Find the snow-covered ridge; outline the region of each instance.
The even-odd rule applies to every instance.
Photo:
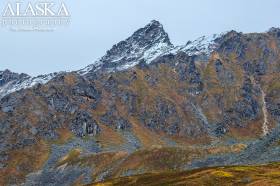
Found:
[[[157,43],[152,47],[146,50],[144,49],[139,53],[141,54],[135,54],[135,56],[132,56],[138,60],[132,60],[129,62],[119,66],[115,69],[119,71],[128,69],[129,68],[133,67],[138,64],[143,60],[146,64],[150,64],[153,60],[160,56],[164,53],[168,51],[172,48],[171,46],[163,42],[158,42],[160,43]]]
[[[152,61],[161,56],[169,54],[176,54],[180,52],[184,52],[190,56],[199,55],[204,55],[208,56],[214,51],[217,46],[216,39],[222,36],[227,33],[216,34],[209,36],[203,36],[193,41],[189,41],[186,45],[180,46],[173,46],[169,40],[167,33],[164,31],[163,27],[160,23],[156,21],[152,21],[151,23],[135,32],[132,36],[125,40],[113,46],[113,48],[107,52],[107,54],[101,58],[85,68],[78,71],[79,74],[84,75],[101,69],[108,72],[125,70],[131,68],[144,61],[146,64],[150,64]]]
[[[122,71],[133,67],[142,62],[149,64],[153,62],[157,58],[169,54],[176,54],[180,52],[184,52],[190,56],[197,55],[210,55],[214,51],[217,46],[216,39],[223,36],[225,33],[219,35],[205,36],[199,38],[193,41],[189,41],[186,45],[180,46],[173,46],[169,39],[168,34],[164,30],[162,25],[157,21],[151,21],[148,25],[138,30],[130,37],[125,40],[120,42],[112,47],[104,56],[96,61],[92,64],[76,72],[84,76],[93,72],[100,70],[107,72]],[[10,78],[3,83],[0,72],[0,99],[6,95],[19,90],[32,87],[37,84],[45,84],[58,74],[56,73],[32,77],[23,74],[18,78],[19,74],[11,73],[11,77],[15,74],[16,78]]]
[[[168,34],[164,30],[162,25],[157,21],[151,21],[149,24],[133,33],[133,35],[125,40],[120,42],[112,47],[104,56],[92,64],[83,69],[78,71],[82,76],[90,72],[99,70],[101,67],[105,71],[111,72],[114,71],[119,71],[127,69],[137,65],[140,61],[144,61],[148,64],[153,60],[162,54],[174,48],[169,39]]]
[[[37,84],[45,84],[50,81],[53,77],[54,77],[59,73],[51,73],[51,74],[36,76],[38,77],[32,77],[27,75],[21,78],[12,80],[7,82],[2,86],[0,86],[0,99],[9,94],[13,92],[20,91],[18,90],[30,88],[36,85]]]
[[[162,55],[173,49],[174,48],[165,43],[159,42],[161,43],[154,44],[156,45],[148,49],[147,50],[143,49],[130,55],[124,55],[109,62],[117,64],[116,67],[108,68],[106,69],[108,72],[125,70],[133,67],[140,63],[142,60],[146,62],[144,63],[150,64],[153,60]],[[100,69],[101,69],[104,64],[104,61],[102,61],[102,58],[90,65],[78,71],[77,72],[81,75],[85,75],[89,73],[89,72],[96,71]],[[121,62],[126,61],[125,64]]]
[[[168,52],[175,54],[179,52],[184,52],[190,56],[199,55],[209,55],[215,50],[218,45],[216,42],[216,40],[226,34],[228,32],[224,32],[220,34],[215,34],[208,36],[203,36],[193,41],[189,41],[186,45],[174,47],[171,51]]]

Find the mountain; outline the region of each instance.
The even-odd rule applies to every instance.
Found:
[[[231,31],[209,37],[203,36],[182,46],[174,46],[170,41],[168,35],[158,21],[153,21],[144,27],[138,30],[125,40],[115,45],[100,59],[83,69],[72,72],[64,72],[35,77],[21,75],[7,71],[1,72],[0,103],[0,185],[13,185],[17,184],[30,185],[55,185],[88,184],[108,179],[154,172],[179,171],[216,166],[251,164],[260,164],[280,161],[279,134],[280,108],[280,29],[272,28],[266,33],[242,33]]]

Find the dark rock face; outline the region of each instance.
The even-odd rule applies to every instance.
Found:
[[[247,61],[249,62],[245,62],[243,65],[243,67],[244,71],[248,73],[249,74],[253,74],[255,71],[254,66],[251,62]]]
[[[234,103],[233,107],[227,110],[226,111],[222,122],[218,124],[215,130],[216,135],[219,136],[224,134],[228,131],[228,127],[232,126],[235,127],[246,127],[247,123],[248,122],[257,119],[261,111],[261,108],[258,102],[254,97],[254,89],[253,85],[251,81],[248,77],[245,77],[244,83],[241,89],[241,97],[243,98]]]
[[[253,91],[254,89],[251,80],[246,78],[243,86],[241,90],[241,95],[243,98],[243,100],[239,102],[237,102],[235,106],[235,110],[238,114],[238,118],[240,118],[242,122],[243,121],[256,119],[257,116],[260,110],[260,107],[258,103],[253,97]]]
[[[266,74],[266,70],[267,68],[265,63],[262,59],[261,61],[257,62],[259,61],[249,62],[249,61],[243,64],[243,67],[245,71],[246,72],[250,75],[256,75],[258,76]]]
[[[255,69],[256,74],[260,76],[261,75],[265,75],[266,73],[267,68],[265,63],[262,59],[256,66],[256,71]]]
[[[272,89],[269,93],[265,99],[267,103],[268,111],[274,119],[278,122],[280,122],[280,90],[278,89]]]
[[[169,102],[168,101],[161,98],[157,98],[156,103],[156,108],[154,108],[158,111],[160,118],[165,119],[172,116],[176,113],[176,110],[175,105]]]
[[[170,135],[177,134],[180,132],[180,125],[181,121],[179,116],[178,115],[174,104],[170,102],[159,97],[160,98],[157,98],[155,106],[154,111],[145,110],[140,114],[140,118],[143,122],[144,125],[149,128],[156,131],[162,131]]]
[[[5,97],[1,100],[0,105],[0,107],[2,111],[2,112],[9,113],[7,112],[12,112],[17,105],[19,104],[19,100],[18,100],[14,97],[10,95],[9,95]]]
[[[101,121],[106,125],[116,130],[129,130],[131,128],[131,124],[127,120],[120,116],[119,116],[115,107],[113,107],[106,113],[101,117]]]
[[[100,128],[96,121],[92,118],[88,112],[84,111],[81,111],[77,113],[75,119],[71,122],[71,126],[70,127],[74,134],[79,137],[83,137],[88,135],[92,135],[94,136],[100,133]]]
[[[55,91],[55,93],[51,95],[47,98],[48,102],[48,103],[51,107],[59,112],[63,112],[66,111],[66,108],[69,102],[68,97],[63,94],[59,93],[60,92]]]
[[[7,151],[8,153],[8,150],[12,149],[12,145],[10,144],[9,143],[7,139],[9,135],[10,134],[11,134],[12,127],[10,123],[7,121],[1,121],[0,124],[0,167],[6,167],[8,158]]]
[[[108,79],[106,81],[104,85],[105,90],[110,91],[114,91],[114,92],[116,91],[118,87],[118,83],[116,79],[111,75],[110,75]]]
[[[136,105],[137,103],[137,94],[136,96],[133,92],[129,91],[119,91],[119,93],[118,94],[122,102],[126,105],[127,105],[129,114],[132,115],[136,113],[137,111]]]
[[[268,109],[272,116],[279,122],[280,120],[280,103],[272,103],[270,102]]]
[[[235,111],[238,115],[238,117],[241,121],[252,120],[256,118],[258,111],[259,107],[257,102],[255,100],[251,99],[247,100],[246,99],[242,101],[236,103],[235,107]]]
[[[246,43],[242,40],[244,40],[242,33],[239,33],[235,31],[230,31],[232,32],[229,32],[221,38],[218,38],[217,41],[219,44],[218,52],[222,53],[227,56],[230,55],[234,54],[240,59],[242,59],[244,56],[246,47]]]
[[[155,75],[147,75],[146,74],[145,79],[149,84],[151,86],[155,86],[158,82],[158,78],[156,77],[153,76]]]
[[[100,95],[100,94],[93,85],[90,84],[85,82],[84,82],[77,84],[74,88],[73,86],[72,92],[73,90],[73,95],[86,97],[90,99],[95,99],[95,100],[99,99]]]
[[[195,64],[195,59],[196,58],[187,56],[184,54],[180,54],[179,61],[185,61],[184,63],[180,63],[177,67],[178,74],[181,81],[187,81],[189,86],[188,90],[188,93],[195,95],[199,95],[203,90],[203,81],[202,81],[200,73]],[[178,61],[178,56],[177,59]]]

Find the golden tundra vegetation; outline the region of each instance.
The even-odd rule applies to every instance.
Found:
[[[129,177],[125,177],[108,180],[104,182],[95,183],[87,186],[154,186],[246,186],[280,186],[280,163],[272,163],[267,165],[251,166],[240,166],[222,167],[206,168],[182,172],[151,173]]]

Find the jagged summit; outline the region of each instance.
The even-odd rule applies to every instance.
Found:
[[[212,51],[214,51],[217,46],[216,39],[223,36],[224,33],[220,34],[216,34],[209,36],[203,36],[193,41],[189,41],[186,45],[180,46],[175,46],[171,43],[168,35],[165,31],[162,24],[159,21],[153,20],[144,27],[139,29],[135,32],[127,39],[116,44],[99,60],[83,69],[77,72],[83,75],[93,73],[98,70],[110,72],[115,71],[119,71],[127,69],[133,67],[141,62],[145,62],[147,64],[151,63],[152,61],[161,56],[172,53],[175,54],[181,52],[186,52],[189,56],[198,55],[202,55],[209,56]]]
[[[140,46],[144,47],[145,46],[148,44],[159,42],[165,43],[169,45],[172,45],[169,38],[168,34],[165,31],[162,24],[159,22],[155,20],[152,20],[152,21],[143,28],[142,28],[138,30],[129,38],[138,42]]]
[[[143,60],[147,63],[149,63],[161,54],[171,49],[173,46],[170,40],[161,23],[157,21],[153,20],[148,24],[144,27],[139,29],[135,32],[130,37],[125,40],[120,42],[112,47],[111,49],[107,51],[106,55],[92,65],[89,66],[79,71],[81,74],[85,74],[90,71],[94,71],[101,68],[104,70],[110,71],[119,70],[123,70],[128,68],[134,66]]]
[[[148,50],[152,48],[154,48],[160,45],[160,47],[171,47],[172,45],[169,39],[168,35],[164,30],[162,25],[157,21],[152,20],[149,24],[133,33],[133,35],[125,40],[120,42],[112,47],[101,60],[106,63],[111,62],[115,63],[124,61],[128,61],[135,60],[135,58],[142,57],[143,54]]]

